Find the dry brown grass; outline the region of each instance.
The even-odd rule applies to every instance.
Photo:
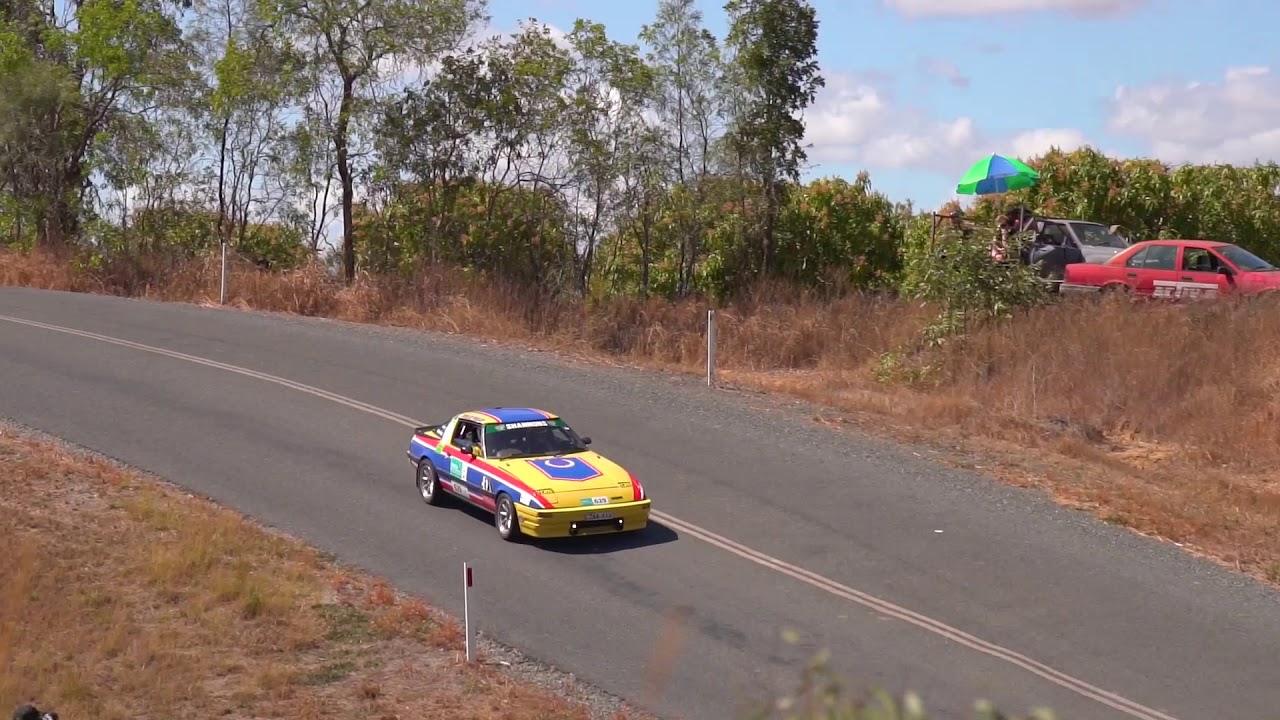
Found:
[[[1270,582],[1280,583],[1280,486],[1275,468],[1280,460],[1280,328],[1272,302],[1183,306],[1081,302],[1061,303],[976,334],[963,344],[929,357],[937,382],[912,388],[878,382],[874,374],[881,354],[909,343],[931,316],[928,308],[884,298],[852,297],[828,300],[773,287],[718,311],[718,368],[727,384],[810,399],[833,409],[818,419],[979,455],[984,468],[1013,483],[1044,487],[1066,502],[1093,509],[1107,520],[1175,541]],[[653,367],[700,373],[704,365],[705,304],[620,300],[589,307],[566,301],[551,302],[528,290],[470,280],[461,274],[428,270],[407,281],[364,278],[348,289],[316,269],[270,274],[239,263],[233,270],[229,302],[234,306],[469,334]],[[0,283],[194,302],[217,302],[216,259],[164,270],[128,265],[87,273],[43,256],[5,255],[0,264]]]
[[[58,710],[62,717],[108,720],[142,717],[353,718],[587,719],[587,710],[552,692],[519,685],[493,666],[463,662],[461,629],[418,601],[400,596],[385,582],[333,568],[310,548],[247,523],[242,517],[100,460],[69,454],[60,447],[6,430],[0,436],[0,618],[0,704],[11,708],[26,700]]]

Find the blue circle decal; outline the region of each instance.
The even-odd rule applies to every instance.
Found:
[[[550,479],[560,481],[581,482],[601,477],[603,473],[584,459],[569,457],[555,457],[551,458],[532,459],[527,461]]]

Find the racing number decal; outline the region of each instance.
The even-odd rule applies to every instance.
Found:
[[[481,488],[484,493],[489,494],[492,492],[491,482],[487,475],[481,475]]]

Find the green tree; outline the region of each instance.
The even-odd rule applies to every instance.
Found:
[[[12,209],[34,224],[36,240],[47,247],[62,247],[79,237],[82,222],[92,203],[93,174],[102,164],[105,143],[126,139],[154,107],[173,107],[191,92],[191,54],[178,22],[182,10],[156,0],[86,0],[45,7],[23,1],[5,5],[0,15],[0,58],[6,114],[0,121],[0,159]],[[128,155],[116,148],[116,159]],[[30,157],[33,146],[40,155]],[[116,172],[117,180],[129,173]]]
[[[0,185],[3,189],[3,213],[9,227],[9,242],[13,244],[49,244],[57,239],[57,231],[51,232],[50,222],[58,222],[60,227],[67,225],[66,212],[76,207],[71,204],[75,189],[66,187],[67,168],[65,160],[78,135],[79,123],[63,115],[67,109],[79,106],[81,99],[78,87],[66,71],[54,63],[38,60],[22,53],[23,47],[9,48],[11,58],[0,78]],[[15,34],[5,39],[22,41]]]
[[[731,0],[724,6],[729,15],[729,31],[726,43],[732,50],[732,61],[726,79],[736,90],[727,137],[729,150],[736,164],[760,184],[763,196],[760,213],[758,269],[769,274],[774,263],[777,224],[788,182],[799,183],[800,169],[808,158],[802,143],[806,129],[801,114],[814,101],[818,89],[826,85],[816,61],[818,24],[814,8],[805,0]]]
[[[335,167],[341,183],[343,273],[348,282],[355,278],[354,216],[356,164],[365,154],[352,152],[353,138],[360,123],[370,118],[380,94],[402,69],[413,66],[422,68],[459,44],[479,21],[485,20],[483,0],[263,0],[271,3],[269,15],[283,34],[286,42],[314,74],[311,79],[316,86],[326,86],[336,94],[336,109],[326,114],[324,131],[332,145]]]
[[[703,25],[703,16],[692,0],[661,0],[654,22],[643,27],[639,38],[650,47],[647,59],[655,74],[654,110],[668,137],[661,151],[677,189],[668,199],[674,204],[670,213],[670,230],[678,236],[678,260],[675,294],[684,295],[691,290],[700,248],[699,238],[709,222],[706,204],[706,179],[711,171],[714,145],[720,136],[719,118],[721,111],[719,88],[723,72],[718,41]],[[644,253],[644,284],[647,292],[649,277],[649,256]]]
[[[557,45],[546,26],[527,24],[508,41],[496,38],[445,59],[432,82],[421,89],[411,89],[383,111],[379,132],[377,185],[386,203],[402,203],[403,192],[412,192],[414,206],[426,208],[424,216],[432,219],[396,250],[402,257],[437,262],[449,255],[437,248],[452,246],[478,232],[503,238],[503,247],[492,251],[529,263],[526,268],[540,285],[561,286],[573,265],[571,244],[555,249],[547,245],[564,242],[565,207],[560,194],[571,180],[565,157],[568,140],[570,98],[565,90],[575,63],[568,50]],[[507,207],[533,214],[519,221],[527,233],[514,233]],[[564,259],[560,251],[569,249],[568,260],[558,265],[549,262],[550,258]],[[485,212],[475,217],[472,203],[481,202]]]
[[[260,12],[265,8],[249,0],[212,0],[201,6],[201,25],[198,32],[212,86],[199,100],[205,111],[197,114],[199,126],[211,137],[217,159],[216,178],[212,179],[217,203],[217,233],[221,241],[244,245],[255,223],[253,208],[257,205],[262,220],[294,215],[286,209],[293,198],[287,184],[279,181],[287,174],[281,158],[288,154],[286,110],[300,98],[298,61],[275,43],[268,24]]]
[[[591,286],[596,253],[601,241],[620,226],[631,210],[626,206],[627,194],[617,191],[629,172],[643,171],[638,167],[653,160],[645,156],[649,128],[644,116],[654,90],[653,73],[640,57],[638,46],[610,41],[602,24],[579,20],[568,38],[574,54],[574,65],[567,78],[567,91],[571,97],[567,115],[566,159],[572,168],[571,183],[566,189],[566,203],[576,212],[570,235],[579,250],[576,283],[580,293],[586,294]]]
[[[778,245],[782,253],[777,265],[778,273],[792,282],[800,285],[868,288],[872,287],[887,288],[896,279],[900,266],[900,253],[903,230],[903,215],[885,195],[872,190],[869,173],[862,171],[852,183],[836,178],[817,180],[792,192],[782,214],[779,226]]]

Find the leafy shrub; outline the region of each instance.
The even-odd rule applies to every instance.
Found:
[[[905,299],[925,302],[938,308],[938,314],[912,346],[894,350],[881,356],[876,375],[883,381],[895,380],[913,383],[924,381],[933,375],[934,368],[928,361],[928,351],[962,338],[985,324],[1009,318],[1016,312],[1026,310],[1048,302],[1049,296],[1044,285],[1037,280],[1034,267],[1015,263],[996,263],[990,256],[990,241],[993,233],[965,227],[957,209],[955,222],[943,218],[934,229],[934,218],[929,214],[915,216],[908,227],[904,244],[904,267],[901,291]]]
[[[793,692],[774,700],[770,705],[747,717],[751,720],[928,720],[928,715],[920,695],[909,691],[897,699],[881,689],[873,689],[860,698],[848,696],[848,682],[829,666],[829,652],[821,651],[803,669],[800,680]],[[1015,720],[987,701],[980,700],[974,703],[972,720]],[[1054,720],[1055,714],[1048,708],[1037,708],[1022,720]],[[793,643],[795,639],[784,632],[784,641]]]

